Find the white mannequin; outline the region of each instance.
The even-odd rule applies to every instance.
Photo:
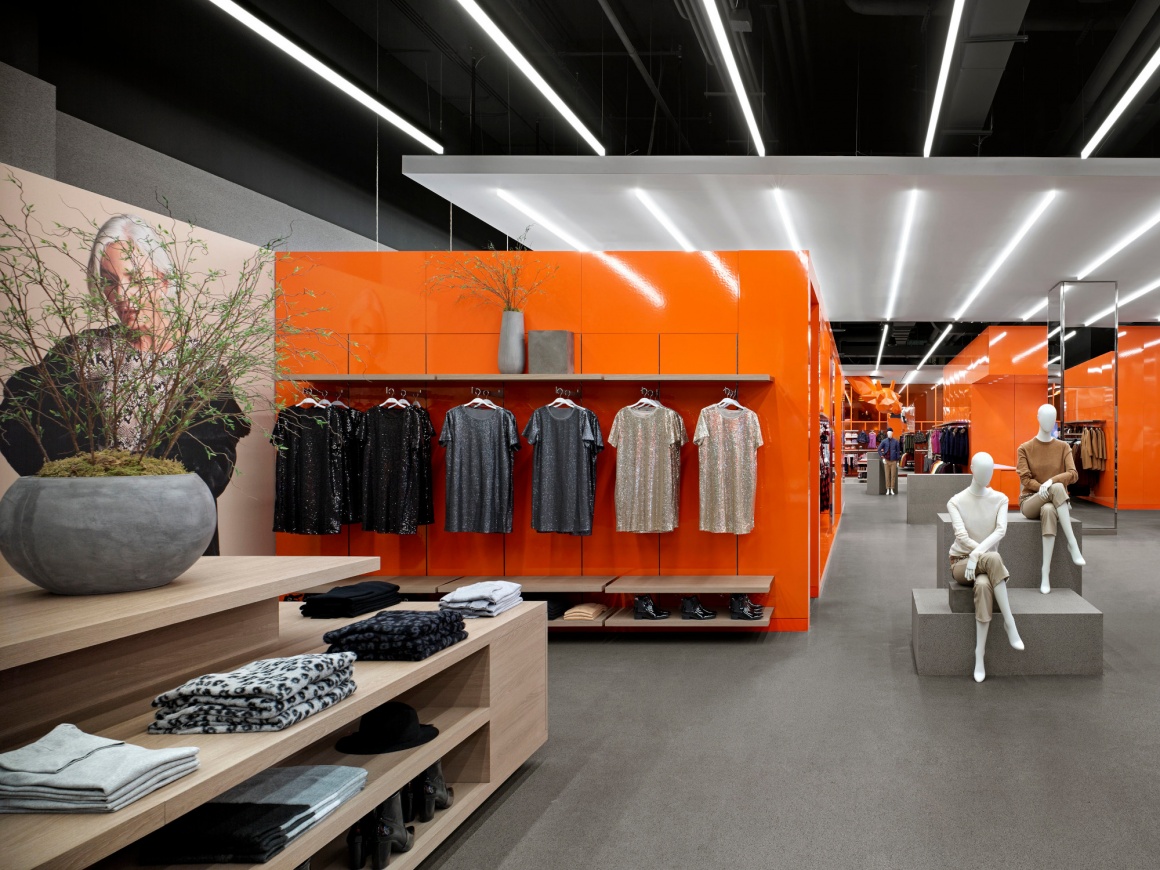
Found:
[[[982,452],[973,455],[971,466],[972,482],[968,488],[974,495],[981,496],[987,492],[994,473],[994,460],[988,453]],[[1002,614],[1010,645],[1017,650],[1024,650],[1025,646],[1018,633],[1010,607],[1006,581],[993,585],[994,598]],[[977,580],[976,569],[979,558],[1000,540],[1006,532],[1005,522],[997,523],[992,533],[974,548],[967,559],[966,578],[973,583]],[[984,654],[990,623],[976,621],[976,636],[974,680],[981,683],[985,678]]]
[[[1060,528],[1068,542],[1069,554],[1074,564],[1082,566],[1087,562],[1082,555],[1070,523],[1070,506],[1065,504],[1056,507]],[[1044,443],[1048,443],[1055,439],[1053,434],[1057,418],[1056,408],[1050,404],[1042,404],[1038,410],[1037,417],[1039,428],[1036,439]],[[1042,542],[1041,584],[1040,593],[1047,594],[1051,592],[1050,577],[1050,566],[1055,544],[1055,536],[1043,536]],[[1041,485],[1039,494],[1046,499],[1052,482],[1048,481]]]

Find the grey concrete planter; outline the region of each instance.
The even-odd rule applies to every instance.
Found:
[[[212,494],[198,475],[58,479],[30,477],[19,478],[0,500],[0,553],[19,574],[42,588],[58,594],[78,595],[133,591],[167,585],[185,571],[205,552],[216,527],[216,508]]]
[[[525,362],[525,347],[524,316],[523,312],[509,311],[503,311],[502,316],[499,340],[498,363],[499,372],[505,374],[520,374],[524,372]]]

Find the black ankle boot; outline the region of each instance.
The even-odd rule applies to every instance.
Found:
[[[373,850],[370,852],[373,870],[384,870],[389,864],[391,852],[407,852],[412,848],[414,840],[414,829],[406,826],[404,822],[401,792],[396,792],[393,796],[378,807],[373,814],[375,824]]]
[[[697,596],[693,595],[684,597],[681,604],[681,618],[695,620],[707,620],[716,618],[718,612],[706,608],[702,605]]]
[[[764,615],[764,608],[755,604],[744,594],[733,594],[730,601],[730,619],[754,621],[762,619]]]
[[[454,792],[452,787],[447,786],[441,768],[441,761],[437,761],[414,781],[414,800],[419,821],[425,823],[433,819],[436,810],[445,810],[454,804]]]
[[[347,836],[348,856],[348,867],[352,870],[361,870],[365,865],[369,849],[368,827],[371,817],[367,816],[355,824],[349,831]]]
[[[670,611],[661,609],[655,602],[650,595],[636,595],[634,603],[634,619],[656,620],[667,619],[671,615]]]

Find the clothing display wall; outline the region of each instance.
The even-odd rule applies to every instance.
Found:
[[[510,535],[446,532],[445,450],[436,445],[432,456],[435,522],[412,535],[382,535],[350,523],[334,536],[278,535],[279,554],[374,554],[382,560],[381,575],[508,576],[729,575],[779,577],[760,603],[774,606],[772,630],[804,630],[808,627],[810,586],[820,567],[811,562],[811,515],[798,501],[804,496],[818,505],[817,445],[800,436],[818,416],[810,413],[812,372],[800,362],[810,358],[811,286],[803,263],[790,252],[724,251],[710,257],[682,252],[617,252],[614,259],[655,289],[646,294],[605,258],[573,252],[535,252],[538,260],[556,271],[549,290],[530,299],[524,313],[526,330],[566,330],[574,333],[574,375],[500,377],[496,367],[501,311],[459,304],[455,295],[427,290],[434,255],[424,252],[311,253],[279,259],[275,272],[295,301],[299,290],[313,293],[305,321],[358,343],[359,355],[331,355],[325,362],[303,361],[296,378],[362,409],[382,403],[384,386],[420,390],[435,429],[442,432],[447,411],[472,399],[474,388],[491,391],[492,400],[515,415],[522,433],[535,410],[556,398],[558,388],[584,391],[577,403],[597,414],[606,446],[597,459],[591,534],[541,533],[532,525],[535,446],[527,442],[512,456],[513,512]],[[659,402],[679,414],[688,438],[694,434],[700,410],[722,400],[722,387],[739,390],[738,401],[758,416],[765,446],[757,452],[753,533],[744,535],[701,531],[699,448],[685,443],[674,498],[678,523],[671,532],[618,532],[615,477],[620,458],[609,437],[617,412],[641,399],[641,389],[659,390]],[[326,385],[309,377],[314,372],[327,375]],[[292,404],[302,395],[283,395]]]

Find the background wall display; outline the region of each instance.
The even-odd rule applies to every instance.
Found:
[[[639,399],[641,387],[660,390],[660,401],[682,415],[687,431],[693,432],[700,409],[721,399],[724,385],[739,387],[738,401],[758,413],[765,446],[759,450],[755,532],[741,536],[705,533],[698,529],[698,477],[694,444],[681,450],[680,527],[666,535],[616,533],[613,494],[617,451],[606,447],[597,464],[597,499],[593,535],[584,537],[538,534],[530,526],[532,449],[525,443],[515,458],[515,516],[511,535],[444,532],[444,450],[434,452],[435,523],[410,536],[381,535],[348,524],[339,535],[278,535],[278,554],[378,554],[384,575],[777,575],[768,603],[776,606],[771,627],[782,631],[808,628],[810,592],[819,582],[818,433],[820,335],[830,329],[815,301],[806,264],[793,252],[726,252],[536,253],[559,268],[549,288],[528,302],[525,328],[570,330],[576,334],[575,373],[536,381],[497,374],[498,322],[447,295],[424,292],[433,254],[424,252],[356,253],[298,253],[279,263],[278,276],[290,294],[310,289],[313,303],[328,308],[303,325],[330,329],[351,339],[350,353],[324,355],[316,371],[298,373],[318,390],[362,409],[383,401],[385,387],[419,390],[437,431],[450,407],[469,401],[472,387],[492,387],[492,399],[515,413],[521,428],[535,408],[554,400],[556,386],[581,386],[577,401],[596,412],[606,434],[617,411]],[[770,376],[766,383],[730,380],[745,374]]]
[[[221,553],[225,555],[262,554],[272,552],[272,465],[273,449],[260,433],[270,427],[271,421],[260,416],[255,421],[254,434],[237,443],[237,462],[232,479],[220,496],[218,503]],[[175,225],[167,215],[140,209],[49,179],[0,164],[0,175],[14,174],[23,185],[25,201],[35,206],[35,215],[44,226],[51,227],[56,222],[66,226],[82,226],[92,222],[99,226],[111,217],[122,214],[133,215],[150,224]],[[197,228],[196,237],[205,241],[208,249],[198,266],[209,270],[234,270],[257,250],[255,246]],[[18,216],[21,208],[17,189],[10,183],[0,186],[0,207],[7,216]],[[0,493],[6,490],[17,475],[8,460],[0,461]],[[49,262],[55,268],[77,272],[69,279],[80,285],[86,280],[81,270],[62,257],[63,262]],[[179,223],[174,230],[180,236],[190,228]],[[6,380],[12,373],[5,371],[0,376]],[[101,328],[110,324],[93,324],[93,328]]]

